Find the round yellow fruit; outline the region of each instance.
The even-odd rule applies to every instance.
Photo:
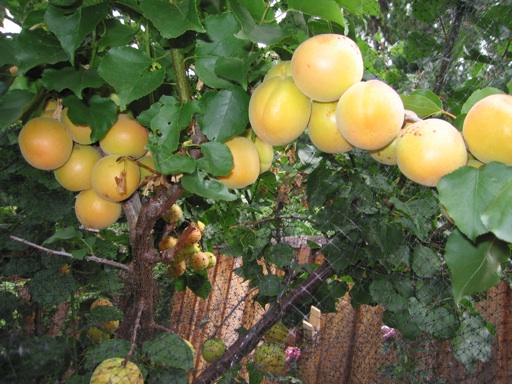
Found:
[[[69,133],[65,126],[57,120],[49,117],[40,116],[29,120],[20,131],[18,139],[19,147],[22,155],[27,162],[32,166],[38,169],[45,170],[54,170],[62,166],[70,157],[73,146],[73,142]]]
[[[444,120],[432,118],[414,123],[402,130],[398,138],[396,146],[396,156],[397,164],[400,170],[406,177],[419,184],[427,186],[436,186],[441,177],[467,164],[467,150],[461,133],[452,125]]]
[[[183,216],[183,212],[181,207],[177,204],[173,204],[167,213],[165,213],[162,217],[167,223],[171,223],[172,224],[178,222]]]
[[[217,338],[213,338],[204,342],[202,348],[202,356],[205,361],[211,363],[219,359],[226,350],[226,345],[223,340]]]
[[[91,178],[92,170],[97,161],[101,158],[101,154],[92,146],[86,145],[75,144],[68,160],[65,164],[54,171],[55,178],[63,188],[72,191],[79,191],[91,188]]]
[[[190,264],[194,270],[198,271],[207,269],[209,264],[209,259],[208,255],[204,252],[198,252],[193,255],[190,260]]]
[[[100,140],[100,147],[106,154],[130,156],[137,158],[141,157],[146,154],[147,151],[146,146],[149,139],[149,135],[147,129],[130,116],[126,114],[119,114],[116,122]]]
[[[256,367],[260,372],[274,374],[272,375],[280,374],[284,368],[286,364],[286,354],[284,349],[280,346],[276,344],[272,343],[264,343],[256,348],[254,353],[253,360]]]
[[[107,155],[99,160],[93,168],[91,176],[92,187],[98,195],[104,199],[114,202],[119,202],[128,198],[138,187],[140,180],[140,171],[138,165],[126,158],[121,158],[117,155]]]
[[[276,323],[264,334],[264,336],[265,340],[271,343],[275,343],[280,344],[284,343],[287,338],[288,338],[289,332],[287,327],[280,321]]]
[[[85,125],[76,125],[69,119],[68,114],[69,108],[64,108],[62,112],[62,117],[61,115],[62,122],[67,128],[71,135],[74,142],[84,145],[92,144],[91,134],[92,130],[89,126]]]
[[[346,36],[335,34],[321,34],[312,37],[300,44],[294,52],[291,61],[291,73],[297,87],[308,97],[312,100],[324,102],[336,101],[352,85],[361,81],[364,70],[364,65],[361,51],[355,42]]]
[[[375,160],[383,164],[390,165],[396,165],[396,145],[398,136],[394,139],[387,145],[385,147],[374,150],[369,151],[370,156]]]
[[[260,174],[269,170],[272,164],[274,155],[274,150],[272,145],[261,140],[258,136],[254,134],[252,129],[248,129],[244,135],[246,137],[252,141],[255,145],[258,152],[260,165]]]
[[[201,240],[202,236],[202,234],[198,227],[194,227],[188,236],[184,239],[183,244],[187,245],[190,244],[197,243]]]
[[[201,247],[198,243],[194,243],[192,244],[188,244],[183,246],[179,252],[174,256],[174,260],[178,261],[187,260],[191,258],[194,254],[202,251]]]
[[[290,143],[299,137],[305,130],[309,120],[311,111],[311,102],[297,87],[291,77],[285,77],[275,76],[263,81],[255,90],[251,97],[249,105],[249,117],[251,125],[254,131],[259,138],[270,145],[277,146],[285,145]]]
[[[337,128],[335,111],[336,113],[337,102],[313,102],[312,107],[310,120],[308,126],[308,136],[315,147],[321,151],[327,153],[335,154],[347,152],[354,148],[351,144],[346,141]]]
[[[462,132],[469,151],[481,162],[486,163],[494,161],[503,163],[507,165],[512,165],[512,95],[500,94],[493,94],[482,99],[473,105],[468,112],[464,120]]]
[[[170,236],[163,238],[159,243],[159,250],[162,251],[169,249],[173,247],[177,244],[178,240],[177,238],[172,236]]]
[[[144,165],[145,165],[154,170],[155,170],[155,162],[153,157],[151,156],[146,155],[142,157],[137,160]],[[143,180],[147,177],[153,175],[153,172],[146,168],[141,166],[139,166],[140,172],[140,179]]]
[[[291,76],[291,62],[292,61],[289,60],[285,61],[281,61],[277,63],[269,70],[268,71],[264,78],[264,80],[266,80],[270,78],[275,76],[286,77]]]
[[[91,327],[88,329],[88,333],[91,338],[93,342],[97,343],[103,340],[111,338],[111,333],[115,331],[119,326],[119,320],[113,320],[111,321],[101,321],[100,324],[106,331],[103,330],[97,327]],[[90,308],[91,310],[97,307],[102,306],[113,306],[109,299],[97,299],[91,304]]]
[[[207,269],[210,269],[215,267],[217,262],[217,257],[211,252],[205,252],[208,257],[208,264]]]
[[[337,126],[342,136],[351,144],[356,147],[367,150],[373,150],[381,148],[389,144],[399,133],[404,122],[404,115],[405,111],[403,103],[398,93],[387,84],[379,80],[371,80],[364,82],[359,82],[348,89],[339,99],[336,111],[336,118]]]
[[[186,270],[186,264],[185,260],[181,260],[183,261],[174,261],[168,264],[166,270],[166,272],[169,278],[174,279],[184,274]]]
[[[258,151],[254,143],[245,137],[237,136],[232,138],[224,143],[229,149],[233,158],[233,166],[230,173],[225,176],[219,176],[218,180],[228,188],[237,189],[246,187],[254,183],[257,179],[260,173],[260,163]]]
[[[75,201],[75,214],[80,223],[85,227],[93,229],[103,229],[115,223],[120,217],[122,210],[121,204],[117,202],[112,202],[104,199],[97,195],[95,191],[91,188],[80,192]]]
[[[128,384],[144,384],[143,375],[137,365],[130,361],[123,365],[125,358],[111,358],[105,360],[98,365],[91,376],[90,384],[120,384],[124,383]]]

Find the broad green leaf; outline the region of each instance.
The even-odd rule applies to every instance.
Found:
[[[163,37],[169,39],[178,37],[190,30],[198,32],[205,32],[201,24],[196,5],[196,0],[179,0],[171,2],[167,0],[144,0],[141,5],[144,14],[155,26],[159,30]]]
[[[453,352],[457,359],[463,363],[468,371],[471,371],[476,362],[488,362],[492,356],[492,346],[494,338],[485,321],[480,314],[473,314],[466,311],[463,314],[460,328],[452,342],[453,344]]]
[[[281,279],[277,275],[271,274],[267,274],[262,277],[258,283],[259,293],[264,296],[273,297],[279,295],[281,288]]]
[[[313,1],[309,0],[288,0],[288,10],[293,10],[305,13],[313,16],[317,16],[323,19],[329,20],[334,22],[344,27],[345,23],[344,17],[339,5],[337,4],[335,0],[317,0]]]
[[[199,169],[213,176],[224,176],[230,173],[233,166],[233,157],[228,147],[222,143],[216,142],[208,142],[200,145],[202,157],[197,160],[197,165]]]
[[[77,289],[75,280],[71,274],[61,274],[54,270],[41,270],[35,274],[29,283],[30,292],[33,300],[42,307],[52,306],[69,299],[72,293]],[[51,290],[49,287],[49,282],[51,282]]]
[[[191,291],[197,296],[203,299],[207,299],[211,291],[212,287],[207,275],[206,271],[201,271],[194,273],[186,275],[186,284]]]
[[[52,236],[51,236],[42,243],[42,245],[54,243],[54,242],[62,240],[76,240],[81,239],[83,238],[83,234],[80,230],[79,232],[75,227],[67,227],[63,228],[58,228]]]
[[[446,10],[446,4],[445,0],[414,0],[412,6],[412,15],[418,20],[422,22],[430,24],[437,20]]]
[[[252,56],[248,58],[228,57],[220,57],[216,60],[215,65],[215,73],[219,76],[226,79],[231,80],[240,84],[244,90],[247,90],[247,77],[251,62],[252,62],[252,58],[256,58],[259,54],[255,52]]]
[[[443,112],[442,106],[438,98],[439,102],[431,97],[433,95],[427,94],[423,94],[415,92],[410,95],[401,95],[401,98],[404,104],[405,109],[410,110],[416,113],[419,117],[423,119],[428,117]]]
[[[90,311],[91,317],[94,321],[98,322],[107,321],[113,321],[118,320],[122,321],[124,318],[124,312],[115,306],[111,306],[101,305],[91,309]]]
[[[370,293],[374,301],[385,307],[391,311],[395,312],[399,311],[407,306],[407,299],[396,292],[392,283],[384,276],[378,276],[371,282],[369,287]]]
[[[74,65],[74,55],[76,50],[81,44],[89,33],[93,32],[98,24],[107,14],[109,10],[109,4],[106,2],[102,2],[92,5],[78,8],[70,15],[68,9],[50,5],[45,14],[45,22],[48,27],[58,38],[63,48],[66,52],[72,65]]]
[[[231,7],[236,18],[237,18],[242,29],[236,36],[240,38],[249,40],[254,43],[263,43],[267,45],[272,45],[277,43],[285,37],[284,32],[278,24],[265,22],[261,23],[253,18],[254,17],[249,10],[238,1],[230,0]],[[259,2],[251,2],[254,4],[263,4]]]
[[[68,116],[73,123],[80,125],[87,125],[92,128],[91,139],[94,143],[95,142],[105,135],[105,134],[117,120],[117,107],[115,103],[108,98],[104,98],[98,95],[93,95],[87,102],[87,104],[76,96],[68,96],[63,100],[63,104],[69,108],[68,112]]]
[[[207,33],[204,37],[200,36],[197,41],[196,46],[196,72],[200,79],[208,86],[214,88],[230,88],[235,85],[228,79],[218,75],[215,70],[217,61],[221,58],[225,61],[229,58],[236,58],[244,60],[249,60],[248,41],[237,38],[236,35],[240,30],[238,23],[232,13],[226,13],[207,17],[204,22]]]
[[[157,170],[161,173],[165,175],[177,175],[183,173],[191,173],[195,171],[196,167],[196,161],[189,156],[183,155],[176,153],[170,153],[168,154],[164,151],[161,150],[153,154],[154,159]]]
[[[108,339],[103,341],[97,345],[93,345],[87,348],[85,355],[86,359],[85,366],[92,372],[97,365],[103,361],[109,358],[125,358],[130,350],[130,344],[128,341],[121,339]]]
[[[181,178],[181,185],[188,191],[194,194],[207,198],[218,200],[233,201],[237,199],[237,195],[230,192],[226,186],[215,179],[207,178],[205,174],[197,172],[185,175]]]
[[[449,237],[446,244],[445,255],[446,263],[451,271],[452,279],[452,287],[456,303],[460,302],[461,298],[466,295],[470,295],[484,291],[498,283],[501,275],[501,264],[509,258],[511,252],[506,243],[489,234],[481,236],[474,242],[469,239],[456,229]]]
[[[178,384],[189,384],[190,380],[189,375],[185,369],[170,367],[163,370],[153,371],[151,373],[151,381],[156,384],[165,384],[169,383]]]
[[[98,48],[99,52],[105,51],[107,49],[113,47],[129,45],[129,43],[133,41],[135,32],[130,26],[122,23],[118,20],[113,18],[104,20],[101,26],[105,28],[98,42],[99,44]]]
[[[207,136],[209,140],[215,141],[224,142],[236,135],[242,134],[246,129],[248,122],[248,107],[250,98],[249,94],[239,87],[227,90],[223,90],[219,92],[209,92],[199,100],[201,110],[201,114],[198,115],[197,120],[201,127],[202,133]]]
[[[455,311],[450,310],[449,308],[430,305],[420,301],[415,297],[410,297],[408,308],[411,318],[414,322],[422,331],[432,335],[436,338],[443,339],[447,339],[453,337],[458,325]]]
[[[53,89],[60,92],[65,89],[70,89],[78,98],[82,99],[82,91],[87,88],[99,88],[104,82],[97,72],[95,68],[87,69],[80,68],[78,71],[72,67],[65,67],[61,69],[47,69],[43,72],[42,79],[44,86],[48,89]]]
[[[512,94],[512,80],[510,81],[509,81],[507,85],[508,93],[508,94]]]
[[[19,73],[23,74],[32,68],[36,67],[43,64],[53,64],[68,60],[68,55],[63,49],[58,39],[53,34],[46,32],[43,29],[39,28],[34,30],[23,29],[17,37],[14,46],[16,57],[18,63]]]
[[[442,264],[441,257],[435,252],[431,249],[422,245],[418,245],[415,249],[413,253],[412,268],[415,274],[420,277],[428,278],[432,277],[438,273],[442,269]]]
[[[99,74],[103,79],[114,87],[120,98],[120,107],[123,111],[129,103],[139,99],[147,95],[156,89],[163,83],[165,76],[165,69],[153,66],[153,62],[143,51],[129,47],[115,47],[108,52],[103,59],[98,69]]]
[[[462,167],[455,171],[442,177],[437,186],[439,193],[440,202],[446,209],[448,214],[455,222],[458,227],[469,239],[473,241],[480,235],[489,231],[482,221],[481,216],[484,211],[501,190],[512,178],[512,168],[501,163],[494,162],[485,165],[478,169],[468,166]]]
[[[469,97],[463,105],[461,111],[462,114],[467,114],[474,104],[486,97],[495,94],[503,94],[504,92],[499,89],[490,87],[474,91]]]
[[[35,101],[37,97],[35,93],[25,90],[11,90],[0,97],[0,126],[7,126],[19,120],[23,114]]]
[[[14,65],[17,63],[15,51],[14,47],[15,41],[13,38],[9,39],[5,38],[3,34],[0,34],[0,52],[2,52],[2,55],[0,55],[0,66],[7,65]]]
[[[145,354],[153,364],[157,364],[166,367],[171,367],[189,370],[193,369],[194,363],[194,357],[191,349],[185,342],[185,341],[175,334],[164,333],[152,340],[144,342],[142,349]]]
[[[408,339],[415,339],[421,335],[421,331],[411,317],[411,315],[407,309],[407,306],[403,310],[395,312],[387,310],[383,313],[382,318],[383,323],[390,327],[398,329],[400,331],[401,335]]]
[[[486,228],[495,235],[502,240],[512,243],[512,181],[509,181],[497,194],[484,211],[481,216],[481,220]]]
[[[265,256],[264,254],[265,259],[276,266],[277,268],[282,269],[285,267],[289,267],[293,262],[294,258],[293,248],[289,244],[283,243],[278,243],[271,246],[265,250]]]

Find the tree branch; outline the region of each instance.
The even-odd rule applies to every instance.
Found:
[[[213,383],[226,370],[238,363],[245,356],[255,348],[267,330],[271,328],[274,324],[281,320],[284,315],[296,305],[311,294],[318,286],[332,276],[335,272],[330,263],[326,260],[318,269],[311,273],[307,279],[301,284],[296,287],[278,304],[274,304],[250,330],[245,335],[240,335],[236,341],[232,344],[218,360],[206,369],[194,380],[192,384],[200,384]]]
[[[11,235],[10,238],[11,240],[23,243],[48,254],[52,254],[67,257],[72,259],[76,259],[72,254],[64,251],[60,251],[49,249],[31,242],[27,240],[16,237]],[[85,256],[84,259],[85,260],[108,265],[112,266],[116,268],[122,269],[130,273],[134,271],[126,265],[110,260],[101,258],[94,256]]]

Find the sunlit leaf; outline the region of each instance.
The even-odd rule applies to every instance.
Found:
[[[192,174],[185,175],[180,179],[183,187],[190,192],[206,198],[219,200],[232,201],[237,199],[237,195],[230,192],[226,186],[215,179],[208,179],[205,174],[196,172]]]
[[[461,113],[463,114],[467,114],[474,104],[486,97],[495,94],[503,94],[504,92],[496,88],[488,87],[486,88],[477,90],[472,93],[467,99],[463,105],[461,109]]]
[[[492,235],[483,235],[473,242],[465,236],[458,230],[455,230],[449,237],[446,244],[445,255],[446,263],[451,271],[452,279],[452,287],[455,300],[458,303],[463,296],[485,291],[489,288],[498,283],[501,275],[501,264],[510,257],[510,250],[506,244]]]
[[[414,92],[410,95],[401,95],[401,98],[404,104],[405,109],[410,110],[416,113],[419,117],[423,119],[442,112],[442,104],[439,98],[430,92]]]
[[[339,5],[337,4],[335,0],[317,0],[313,1],[309,0],[288,0],[288,10],[294,10],[308,14],[313,16],[317,16],[322,18],[328,20],[332,21],[342,26],[345,26],[345,21]]]
[[[197,160],[198,168],[213,176],[224,176],[230,173],[233,166],[233,157],[228,147],[222,143],[216,142],[208,142],[200,145],[202,157]]]

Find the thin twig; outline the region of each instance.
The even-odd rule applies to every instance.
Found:
[[[30,246],[48,254],[57,255],[67,257],[72,259],[76,259],[72,254],[64,251],[59,251],[50,249],[31,242],[27,240],[11,235],[10,239]],[[132,274],[132,269],[126,265],[110,260],[101,258],[94,256],[85,256],[84,259],[85,260],[108,265],[124,270]]]
[[[141,324],[140,325],[141,321],[142,314],[145,308],[145,304],[144,300],[141,300],[138,304],[138,310],[131,338],[131,346],[129,351],[123,363],[123,366],[127,365],[126,364],[131,358],[135,350],[138,330],[140,328]]]

